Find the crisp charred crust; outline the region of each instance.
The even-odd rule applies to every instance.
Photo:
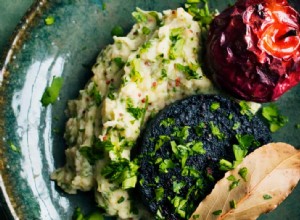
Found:
[[[187,219],[191,214],[199,203],[212,189],[217,180],[221,179],[225,172],[219,170],[219,163],[220,159],[225,159],[232,162],[234,158],[232,146],[237,143],[236,134],[246,135],[247,134],[251,135],[262,145],[270,142],[271,138],[269,130],[260,120],[256,115],[252,117],[246,114],[242,115],[240,105],[234,101],[220,96],[210,95],[193,96],[170,105],[163,110],[154,118],[150,120],[138,143],[140,161],[139,188],[144,204],[155,214],[159,213],[166,219]],[[171,146],[171,141],[187,146],[190,143],[197,143],[202,142],[206,153],[193,153],[189,155],[184,166],[179,163],[181,159],[175,156]],[[186,216],[182,217],[174,207],[174,200],[172,201],[176,196],[187,200],[184,211]],[[161,171],[161,161],[171,160],[176,166]],[[186,140],[180,135],[175,135],[175,131],[181,130],[185,126],[189,126]],[[191,168],[197,171],[198,175],[183,175],[183,168]],[[159,149],[157,144],[159,139],[164,136],[169,137],[170,141],[164,141]],[[219,129],[220,136],[212,132],[212,124]],[[174,193],[174,183],[185,183],[177,189]],[[250,147],[248,153],[252,152],[257,147]],[[169,118],[169,124],[164,126],[162,122],[168,120]],[[199,185],[199,179],[203,181]]]

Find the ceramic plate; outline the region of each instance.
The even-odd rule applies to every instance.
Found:
[[[64,152],[65,146],[63,136],[64,126],[66,119],[64,112],[67,104],[67,100],[77,98],[79,89],[83,88],[91,75],[90,68],[100,50],[112,42],[111,29],[116,25],[120,25],[128,31],[133,23],[131,12],[137,7],[147,10],[160,10],[179,7],[183,5],[184,1],[176,0],[64,0],[55,0],[51,1],[40,0],[27,15],[21,27],[15,36],[10,50],[3,62],[4,67],[0,76],[1,84],[1,98],[0,123],[1,141],[0,145],[1,159],[0,167],[1,171],[0,183],[13,216],[22,219],[70,219],[75,207],[82,207],[86,213],[95,207],[92,193],[81,193],[77,195],[68,195],[60,190],[49,178],[50,172],[64,164]],[[300,129],[296,130],[295,125],[300,123],[300,86],[297,86],[285,95],[278,101],[278,105],[283,114],[289,117],[289,123],[277,133],[274,136],[275,141],[285,141],[299,148],[300,140]],[[298,186],[292,194],[274,211],[259,218],[276,220],[289,219],[299,219],[300,215],[299,203],[300,199],[300,186]],[[44,90],[52,80],[53,76],[63,76],[64,83],[59,100],[53,105],[46,108],[42,107],[40,100]],[[221,10],[234,1],[210,0],[211,7]],[[54,25],[45,25],[44,19],[49,16],[53,16],[55,20]],[[299,2],[293,4],[300,9]]]

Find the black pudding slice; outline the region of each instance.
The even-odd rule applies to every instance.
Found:
[[[182,100],[168,106],[149,122],[141,136],[138,143],[140,160],[139,189],[143,201],[150,211],[154,213],[157,219],[188,219],[198,205],[213,188],[216,182],[224,176],[225,170],[238,162],[233,150],[234,144],[240,150],[236,153],[248,154],[258,147],[270,142],[271,138],[269,130],[257,116],[253,116],[245,102],[238,103],[234,101],[224,97],[213,95],[197,95]]]

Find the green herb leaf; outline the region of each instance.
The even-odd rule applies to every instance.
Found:
[[[237,187],[239,185],[240,179],[233,181],[229,187],[229,189],[230,191]]]
[[[205,126],[204,122],[200,122],[202,123],[198,123],[200,124],[196,126],[195,129],[196,134],[200,137],[203,135],[203,130],[205,127]]]
[[[144,26],[142,29],[142,33],[145,35],[149,35],[151,32],[151,31],[148,27]]]
[[[167,78],[167,73],[166,69],[162,69],[161,75],[161,79],[163,79]]]
[[[13,150],[15,152],[16,152],[20,153],[20,149],[18,147],[17,148],[15,144],[10,141],[8,143],[12,151]]]
[[[222,210],[217,210],[213,212],[212,213],[212,214],[217,216],[221,214],[222,212]]]
[[[84,146],[79,149],[80,154],[86,158],[89,162],[89,163],[93,165],[98,160],[103,159],[105,150],[106,151],[109,151],[113,149],[114,145],[110,142],[112,141],[100,141],[100,139],[94,137],[93,144],[91,147],[87,146]]]
[[[160,135],[158,140],[155,145],[155,152],[160,149],[163,144],[169,141],[170,141],[170,137],[165,135]]]
[[[173,184],[173,192],[174,192],[178,194],[180,193],[180,190],[187,184],[184,182],[180,182],[174,181]]]
[[[220,103],[218,102],[213,102],[210,107],[211,112],[212,111],[215,111],[220,108]]]
[[[111,35],[114,36],[116,36],[121,37],[119,36],[124,36],[124,31],[122,27],[118,25],[116,25],[116,27],[115,25],[111,31]]]
[[[176,62],[175,67],[176,69],[180,71],[185,75],[188,80],[193,79],[200,79],[201,77],[199,73],[197,73],[197,66],[195,65],[185,66],[181,64],[177,63]]]
[[[133,12],[132,14],[135,19],[137,23],[144,23],[148,21],[147,15],[141,11],[135,11],[137,12]]]
[[[222,158],[219,162],[219,169],[223,171],[228,171],[233,169],[233,164],[227,160],[223,159]]]
[[[63,83],[63,78],[59,77],[53,77],[53,79],[50,87],[47,87],[44,92],[42,96],[41,102],[44,107],[48,106],[49,104],[53,104],[57,99],[59,95],[59,93],[62,87]]]
[[[171,204],[172,203],[175,209],[175,213],[177,213],[180,217],[184,218],[186,217],[186,213],[185,209],[186,211],[187,200],[182,198],[183,197],[176,196],[176,198],[175,196],[173,200],[172,198]]]
[[[231,175],[227,177],[227,181],[228,180],[233,182],[234,181],[236,181],[236,180],[235,176]]]
[[[235,200],[231,200],[229,203],[231,209],[235,209],[237,206],[237,204]]]
[[[183,39],[182,38],[182,37],[184,30],[183,28],[175,28],[171,30],[170,38],[171,44],[171,46],[169,52],[169,57],[171,60],[175,60],[176,58],[182,54],[182,52],[185,40]]]
[[[137,180],[137,173],[139,166],[137,165],[137,161],[130,161],[124,158],[115,161],[111,161],[103,168],[102,173],[103,176],[112,182],[121,185],[123,189],[126,189],[135,187]]]
[[[234,124],[232,128],[234,130],[235,130],[239,129],[241,124],[239,123],[241,122],[238,122],[234,123]]]
[[[170,135],[173,136],[179,139],[180,140],[186,140],[188,138],[189,134],[189,128],[191,127],[187,126],[185,126],[181,128],[176,127],[174,128],[174,132]]]
[[[160,124],[160,126],[169,127],[175,124],[175,119],[173,118],[167,118],[163,120],[162,120]]]
[[[146,53],[149,49],[149,47],[150,49],[152,45],[151,41],[148,41],[144,43],[141,47],[140,52],[141,54]]]
[[[197,219],[201,216],[198,214],[196,214],[191,217],[196,220]]]
[[[73,215],[72,216],[72,220],[85,220],[85,218],[80,208],[78,206],[74,211]]]
[[[211,131],[214,136],[215,136],[220,140],[224,139],[225,137],[226,136],[222,133],[221,132],[219,128],[211,121],[210,124]]]
[[[100,93],[97,88],[96,84],[94,83],[93,87],[89,93],[90,96],[92,97],[96,104],[96,106],[100,106],[100,105],[102,101],[102,97]]]
[[[124,67],[125,63],[122,59],[121,57],[117,57],[113,59],[113,62],[115,62],[117,66],[121,69]]]
[[[162,187],[158,187],[160,188],[155,189],[155,197],[157,202],[161,201],[163,199],[164,195],[164,188]]]
[[[162,163],[160,163],[159,168],[159,170],[163,173],[168,173],[168,169],[174,168],[175,166],[175,164],[171,161],[173,160],[167,159],[163,160]]]
[[[54,24],[55,20],[56,19],[52,16],[48,16],[48,17],[44,19],[46,20],[44,20],[46,25],[50,25]]]
[[[251,113],[251,109],[250,107],[246,101],[240,101],[239,103],[241,110],[240,108],[240,112],[243,116],[244,115],[248,116],[249,119],[252,119],[253,115],[252,111]]]
[[[240,169],[238,173],[240,175],[244,181],[247,181],[246,176],[247,178],[248,171],[247,167],[244,167]]]
[[[276,105],[274,104],[272,104],[268,106],[264,106],[262,109],[262,114],[264,118],[268,121],[270,130],[271,132],[275,132],[285,125],[288,121],[288,118],[280,114],[280,113]]]
[[[125,198],[122,196],[118,199],[117,203],[119,204],[123,202],[124,200],[125,202]]]
[[[144,114],[145,110],[144,108],[140,108],[136,107],[137,108],[132,107],[128,107],[127,110],[134,118],[138,120],[138,119],[142,118],[143,114]]]
[[[193,145],[192,150],[197,153],[200,154],[205,154],[206,152],[206,150],[204,148],[203,142],[199,142],[201,141],[197,142]]]
[[[99,212],[94,212],[92,213],[85,218],[85,220],[104,220],[104,219],[103,215]]]
[[[267,194],[265,194],[264,196],[263,194],[263,199],[266,200],[272,199],[272,196],[271,196]]]

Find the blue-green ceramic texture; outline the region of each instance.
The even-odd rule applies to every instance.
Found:
[[[4,67],[0,77],[2,81],[0,120],[1,141],[0,152],[2,157],[0,165],[2,178],[6,193],[10,198],[8,202],[13,209],[14,214],[21,219],[71,219],[74,208],[80,206],[86,213],[95,208],[92,193],[81,193],[77,195],[69,195],[61,191],[49,178],[50,172],[64,164],[64,152],[65,146],[63,136],[64,126],[66,119],[64,112],[68,100],[77,98],[79,89],[83,88],[91,75],[90,68],[100,50],[112,42],[111,29],[116,25],[120,25],[128,31],[133,23],[131,12],[137,7],[147,10],[160,10],[179,7],[183,5],[184,1],[175,0],[54,0],[50,2],[41,1],[43,6],[40,13],[34,15],[29,28],[25,26],[25,33],[13,46],[13,53],[7,55]],[[297,86],[285,95],[277,102],[282,113],[289,117],[289,123],[273,136],[275,140],[289,143],[299,147],[300,143],[300,129],[296,129],[295,125],[300,123],[300,86]],[[300,219],[300,187],[297,187],[293,193],[274,211],[259,218],[276,220],[291,219]],[[53,105],[46,108],[42,107],[40,100],[45,89],[50,83],[55,75],[64,77],[64,83],[59,100]],[[211,7],[221,10],[234,1],[210,0]],[[56,21],[51,25],[46,25],[44,19],[49,16],[53,16]],[[300,10],[300,3],[293,2]]]

